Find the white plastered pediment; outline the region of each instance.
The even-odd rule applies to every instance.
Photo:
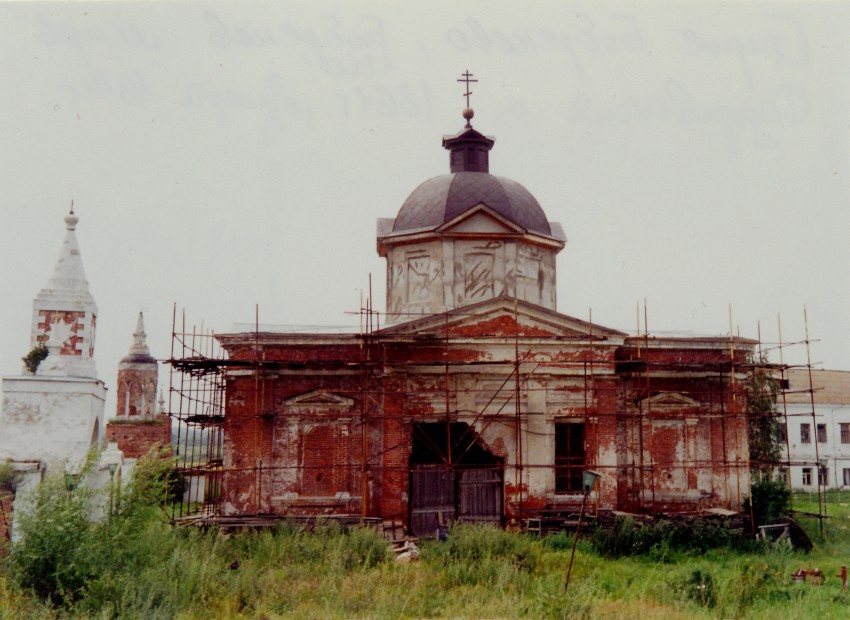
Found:
[[[699,408],[702,404],[698,401],[680,393],[672,392],[660,392],[652,396],[641,400],[637,403],[641,410],[648,411],[662,411],[692,409]]]
[[[331,392],[316,390],[287,399],[283,403],[284,406],[297,407],[326,407],[343,408],[352,406],[355,402],[351,399]]]

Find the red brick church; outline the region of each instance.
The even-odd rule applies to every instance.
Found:
[[[550,222],[538,201],[518,182],[489,174],[489,156],[495,140],[471,127],[472,110],[465,110],[466,128],[441,141],[449,156],[450,172],[425,181],[410,194],[393,219],[378,220],[377,252],[387,260],[386,318],[362,333],[234,333],[216,336],[228,355],[223,425],[221,515],[359,515],[403,522],[410,533],[429,536],[440,523],[458,520],[499,523],[576,509],[582,498],[582,472],[588,468],[602,474],[589,499],[597,509],[655,513],[713,508],[738,510],[749,486],[744,369],[755,342],[739,338],[669,338],[629,334],[558,313],[556,306],[556,257],[567,241],[559,224]]]

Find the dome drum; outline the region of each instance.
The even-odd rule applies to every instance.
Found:
[[[504,295],[512,296],[550,309],[556,310],[555,256],[567,242],[559,225],[549,221],[539,203],[527,189],[514,180],[489,174],[489,152],[495,141],[469,127],[456,136],[444,138],[443,145],[450,153],[450,173],[428,179],[417,187],[404,202],[395,218],[379,220],[378,254],[387,258],[387,309],[390,324],[418,315],[437,313]]]

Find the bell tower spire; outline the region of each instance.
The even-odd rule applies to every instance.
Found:
[[[81,377],[96,378],[97,374],[93,357],[95,341],[95,333],[98,308],[90,292],[86,278],[76,234],[79,218],[75,213],[72,201],[70,212],[64,218],[66,232],[54,270],[45,287],[38,293],[33,302],[33,314],[31,336],[31,347],[49,343],[61,360],[38,370],[44,372],[51,368],[53,374]]]

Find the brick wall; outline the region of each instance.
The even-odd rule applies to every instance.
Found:
[[[153,446],[170,447],[171,443],[171,427],[169,415],[162,415],[152,419],[123,422],[119,423],[108,422],[106,428],[106,438],[108,442],[116,442],[126,458],[140,458],[148,453]]]
[[[0,553],[2,553],[5,547],[4,541],[6,542],[10,541],[13,516],[13,506],[15,495],[13,491],[6,489],[0,488]]]
[[[534,412],[543,416],[543,434],[553,431],[554,415],[585,421],[586,467],[601,472],[598,507],[634,511],[686,510],[707,506],[739,507],[741,486],[746,487],[746,421],[741,379],[731,376],[732,364],[745,364],[746,346],[738,344],[733,357],[725,340],[666,341],[626,339],[625,344],[596,342],[591,350],[583,340],[549,338],[529,327],[517,343],[512,336],[475,340],[475,329],[459,329],[446,341],[435,337],[376,337],[361,347],[351,336],[327,337],[323,343],[261,335],[261,354],[252,346],[228,346],[230,357],[278,362],[266,375],[234,374],[228,378],[225,424],[225,507],[230,513],[281,512],[325,513],[359,511],[362,482],[362,416],[368,420],[367,505],[369,514],[390,519],[406,518],[409,501],[409,465],[412,423],[445,419],[445,363],[451,363],[449,407],[453,413],[474,401],[482,377],[498,382],[510,377],[517,344],[524,361],[524,372],[553,393],[533,402],[560,402],[556,409]],[[517,488],[513,470],[516,439],[511,426],[490,418],[476,419],[476,431],[487,431],[487,450],[505,458],[505,517],[510,518],[522,490],[524,510],[538,510],[581,500],[553,498],[553,489],[529,490],[527,472]],[[554,457],[552,445],[525,433],[523,467],[553,468]],[[351,402],[309,407],[294,404],[292,399],[315,392]],[[501,318],[484,325],[491,332],[515,329]],[[652,399],[668,393],[682,399],[651,408]],[[527,414],[530,399],[523,386],[522,407]],[[461,414],[475,418],[476,410]],[[505,411],[515,411],[512,400]]]
[[[156,413],[157,364],[155,362],[149,363],[132,363],[122,362],[118,371],[116,391],[116,416],[121,417],[130,417],[137,416],[150,417]]]

